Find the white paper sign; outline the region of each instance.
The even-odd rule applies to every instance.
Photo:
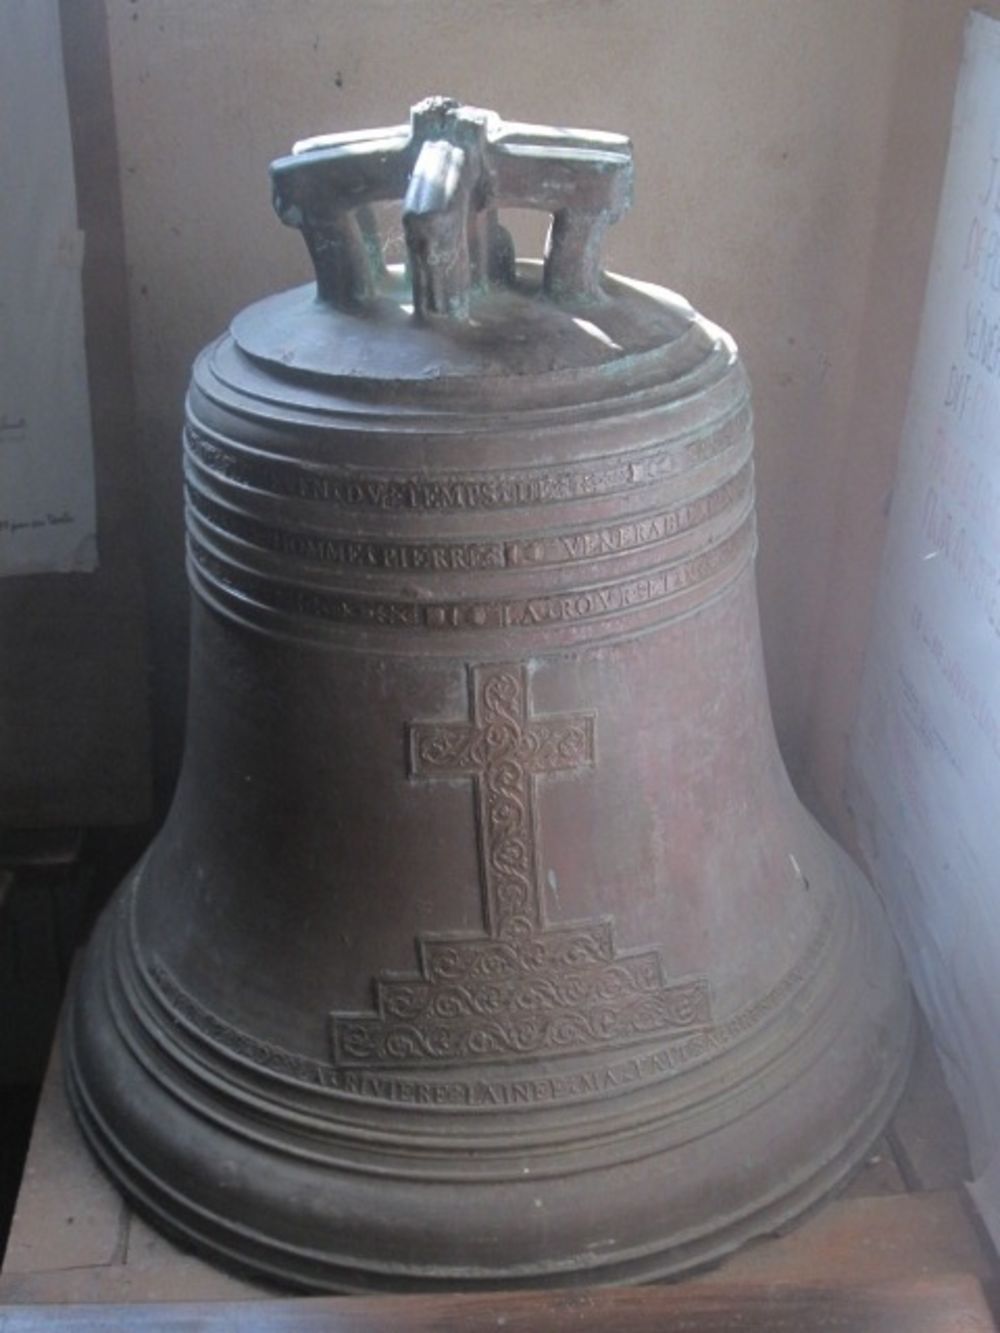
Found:
[[[978,1184],[972,1186],[985,1218],[1000,1240],[1000,909],[1000,23],[974,12],[967,22],[965,56],[956,97],[951,142],[872,636],[853,746],[852,795],[864,851],[904,944],[915,986],[929,1018],[966,1126]]]
[[[97,567],[97,550],[91,428],[85,357],[81,281],[83,237],[77,230],[73,165],[56,0],[0,0],[0,576],[53,571],[87,571]]]

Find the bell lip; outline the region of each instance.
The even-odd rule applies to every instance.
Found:
[[[840,986],[827,1031],[807,1068],[748,1114],[719,1128],[705,1195],[730,1183],[736,1143],[726,1139],[731,1123],[754,1125],[756,1134],[771,1134],[768,1113],[798,1096],[797,1113],[807,1127],[828,1113],[819,1090],[830,1091],[830,1072],[819,1069],[830,1058],[839,1074],[840,1043],[868,1029],[865,1059],[847,1067],[858,1109],[848,1124],[827,1138],[806,1131],[807,1145],[784,1146],[766,1176],[781,1183],[746,1198],[727,1213],[672,1235],[668,1225],[648,1240],[598,1255],[578,1251],[536,1262],[523,1260],[486,1269],[474,1263],[441,1264],[432,1253],[410,1263],[376,1259],[370,1254],[321,1251],[292,1236],[287,1219],[268,1235],[245,1220],[281,1200],[280,1175],[274,1176],[275,1153],[238,1138],[230,1141],[175,1099],[155,1059],[141,1069],[108,1007],[107,978],[93,951],[77,982],[69,1010],[66,1070],[70,1098],[91,1149],[143,1214],[187,1246],[195,1246],[226,1267],[308,1290],[454,1290],[523,1285],[556,1286],[587,1280],[622,1282],[657,1279],[715,1262],[750,1239],[793,1223],[836,1189],[862,1161],[883,1130],[905,1084],[915,1029],[909,993],[888,928],[870,889],[850,887],[869,937],[854,965],[859,977],[875,975],[876,990],[863,997],[862,986]],[[228,1213],[219,1210],[220,1188],[209,1183],[223,1144],[236,1142],[252,1164],[248,1174],[259,1184],[259,1199],[237,1199]],[[358,1178],[347,1171],[298,1165],[295,1181],[319,1181],[328,1202],[343,1195],[347,1212],[355,1212]],[[392,1232],[394,1189],[413,1190],[415,1182],[398,1181],[389,1174],[363,1182],[369,1205],[381,1190],[383,1203],[373,1230]],[[139,1104],[160,1165],[142,1166],[121,1141]],[[447,1180],[418,1183],[425,1193],[427,1217],[447,1231],[447,1200],[461,1197],[461,1186]],[[641,1180],[652,1182],[675,1170],[690,1145],[651,1149],[642,1165]],[[546,1191],[547,1181],[532,1176],[505,1186],[506,1192]],[[182,1198],[174,1182],[193,1173],[205,1186]],[[186,1129],[181,1156],[163,1128],[170,1120]],[[129,1095],[122,1080],[139,1075],[139,1086]],[[618,1166],[597,1167],[614,1179]],[[628,1211],[619,1194],[615,1209]],[[95,1059],[95,1040],[105,1051]]]
[[[193,1249],[225,1271],[241,1278],[271,1282],[282,1288],[305,1293],[363,1294],[377,1292],[446,1292],[524,1288],[540,1289],[578,1286],[583,1282],[622,1285],[664,1280],[711,1268],[750,1242],[796,1227],[816,1212],[858,1172],[885,1129],[905,1089],[916,1040],[916,1026],[910,1010],[905,1043],[890,1079],[853,1129],[853,1134],[807,1178],[796,1181],[792,1187],[701,1237],[677,1243],[668,1240],[645,1248],[645,1252],[617,1256],[602,1264],[575,1259],[563,1264],[475,1272],[459,1267],[449,1272],[436,1265],[418,1269],[377,1270],[369,1263],[339,1262],[326,1253],[288,1246],[292,1263],[277,1262],[274,1238],[218,1216],[206,1218],[210,1226],[194,1227],[184,1218],[184,1207],[164,1206],[157,1194],[139,1186],[133,1162],[94,1116],[71,1060],[67,1062],[65,1077],[67,1095],[88,1148],[140,1216],[185,1250]]]
[[[398,1175],[441,1182],[452,1177],[416,1167],[421,1159],[433,1164],[448,1150],[476,1151],[497,1165],[480,1179],[517,1179],[525,1152],[566,1155],[577,1149],[579,1171],[597,1168],[602,1150],[623,1161],[622,1134],[638,1141],[652,1127],[684,1143],[689,1128],[695,1138],[719,1101],[719,1080],[773,1084],[820,1040],[817,1031],[829,1016],[828,1000],[837,994],[839,976],[863,942],[855,895],[827,893],[828,902],[816,912],[817,929],[790,971],[774,984],[782,1003],[773,1008],[770,994],[756,998],[746,1009],[764,1011],[763,1019],[749,1026],[741,1009],[720,1026],[738,1032],[727,1044],[709,1043],[693,1058],[663,1066],[658,1074],[600,1096],[591,1091],[550,1102],[528,1104],[472,1104],[458,1107],[388,1101],[276,1069],[273,1049],[253,1059],[242,1053],[250,1045],[268,1046],[244,1031],[216,1040],[219,1018],[209,1014],[205,1027],[197,1027],[190,1017],[191,999],[171,998],[154,985],[135,931],[134,900],[141,865],[108,906],[96,944],[104,959],[103,993],[123,1036],[136,1053],[148,1048],[156,1065],[169,1074],[177,1095],[196,1111],[202,1088],[209,1088],[250,1124],[263,1120],[290,1136],[328,1135],[331,1151],[382,1151],[414,1166]],[[484,1066],[457,1066],[421,1071],[424,1075],[531,1077],[516,1061],[504,1060]],[[647,1038],[610,1052],[622,1060],[642,1055],[652,1044]],[[790,1036],[781,1013],[784,1004],[803,1012]],[[699,1043],[704,1034],[700,1028],[687,1036]],[[543,1066],[535,1061],[534,1077],[542,1076]],[[601,1053],[589,1052],[588,1068]]]

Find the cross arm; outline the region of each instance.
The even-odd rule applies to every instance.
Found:
[[[409,775],[440,778],[473,776],[482,771],[482,761],[473,755],[473,730],[468,723],[458,722],[446,723],[414,723],[407,728]]]

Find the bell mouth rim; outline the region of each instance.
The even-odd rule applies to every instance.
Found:
[[[728,1043],[710,1042],[690,1059],[606,1094],[593,1093],[529,1105],[448,1105],[408,1104],[355,1094],[307,1072],[287,1073],[268,1055],[249,1057],[237,1030],[230,1041],[212,1010],[203,1026],[183,989],[173,999],[137,934],[134,905],[141,865],[109,906],[77,990],[96,986],[128,1051],[191,1117],[214,1119],[252,1146],[334,1170],[379,1174],[378,1157],[394,1162],[392,1177],[436,1185],[455,1179],[447,1160],[452,1150],[476,1151],[482,1160],[471,1178],[481,1183],[518,1181],[525,1152],[537,1157],[534,1180],[566,1171],[577,1175],[689,1146],[708,1133],[723,1132],[735,1115],[727,1105],[729,1085],[754,1088],[753,1103],[764,1105],[803,1077],[835,1047],[841,1029],[851,1025],[855,1001],[842,985],[845,967],[863,977],[874,950],[887,966],[886,992],[894,990],[890,942],[878,936],[875,907],[863,882],[816,905],[814,932],[793,967],[772,988],[780,1003],[761,996],[713,1027],[733,1037]],[[490,1071],[461,1067],[459,1074],[485,1078]],[[642,1053],[643,1043],[635,1043],[617,1056]],[[744,1011],[764,1014],[750,1026]],[[305,1055],[294,1057],[302,1067],[315,1062]],[[517,1067],[506,1062],[507,1080]]]
[[[319,1249],[288,1232],[282,1236],[253,1225],[245,1209],[227,1213],[216,1200],[185,1195],[170,1172],[153,1170],[124,1145],[114,1116],[95,1103],[91,1084],[81,1067],[81,1053],[74,1038],[76,996],[69,1013],[66,1079],[69,1098],[90,1148],[141,1214],[188,1248],[193,1244],[225,1268],[303,1290],[352,1292],[473,1290],[519,1286],[554,1287],[576,1283],[589,1274],[603,1283],[658,1280],[713,1263],[755,1238],[792,1225],[817,1207],[859,1167],[879,1137],[906,1084],[916,1027],[908,991],[901,981],[895,987],[895,1004],[905,1021],[891,1059],[885,1059],[860,1108],[838,1135],[822,1142],[813,1158],[802,1157],[776,1184],[737,1203],[724,1214],[673,1232],[668,1221],[658,1236],[602,1253],[572,1254],[487,1267],[473,1263],[442,1264],[437,1259],[397,1260],[379,1253],[351,1254],[348,1247]],[[650,1154],[644,1172],[656,1181],[672,1162],[671,1149]],[[455,1191],[455,1181],[421,1182],[421,1189]],[[162,1100],[163,1087],[153,1070],[145,1090]],[[546,1190],[546,1180],[533,1177],[523,1181],[524,1191]],[[333,1173],[345,1191],[351,1189],[350,1173]],[[370,1181],[375,1190],[393,1186],[383,1175]],[[392,1207],[384,1209],[386,1229],[393,1226]],[[267,1152],[260,1153],[261,1177],[266,1177]],[[513,1181],[508,1188],[521,1189],[521,1182]]]
[[[376,1292],[451,1293],[463,1291],[572,1287],[589,1278],[604,1284],[647,1283],[695,1273],[714,1265],[752,1241],[774,1235],[799,1224],[832,1197],[858,1171],[880,1137],[904,1090],[916,1039],[912,1028],[906,1054],[875,1105],[866,1107],[853,1127],[854,1135],[810,1173],[726,1219],[723,1228],[714,1223],[679,1243],[670,1238],[581,1263],[578,1257],[545,1264],[523,1264],[502,1269],[447,1268],[437,1263],[424,1269],[373,1263],[300,1246],[276,1244],[272,1236],[200,1209],[201,1228],[188,1223],[189,1202],[169,1191],[181,1208],[164,1207],[156,1191],[143,1191],[123,1164],[135,1165],[131,1155],[114,1147],[105,1127],[100,1127],[71,1073],[66,1075],[67,1095],[88,1146],[140,1215],[186,1250],[196,1246],[215,1264],[239,1277],[269,1281],[292,1290],[314,1293],[361,1294]]]

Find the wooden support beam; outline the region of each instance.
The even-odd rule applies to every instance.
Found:
[[[0,1307],[0,1333],[138,1333],[153,1329],[163,1333],[405,1333],[540,1333],[746,1333],[818,1333],[822,1330],[848,1330],[852,1333],[996,1333],[977,1280],[963,1274],[945,1278],[865,1286],[768,1284],[682,1285],[430,1296],[324,1297],[232,1302],[120,1305]]]

